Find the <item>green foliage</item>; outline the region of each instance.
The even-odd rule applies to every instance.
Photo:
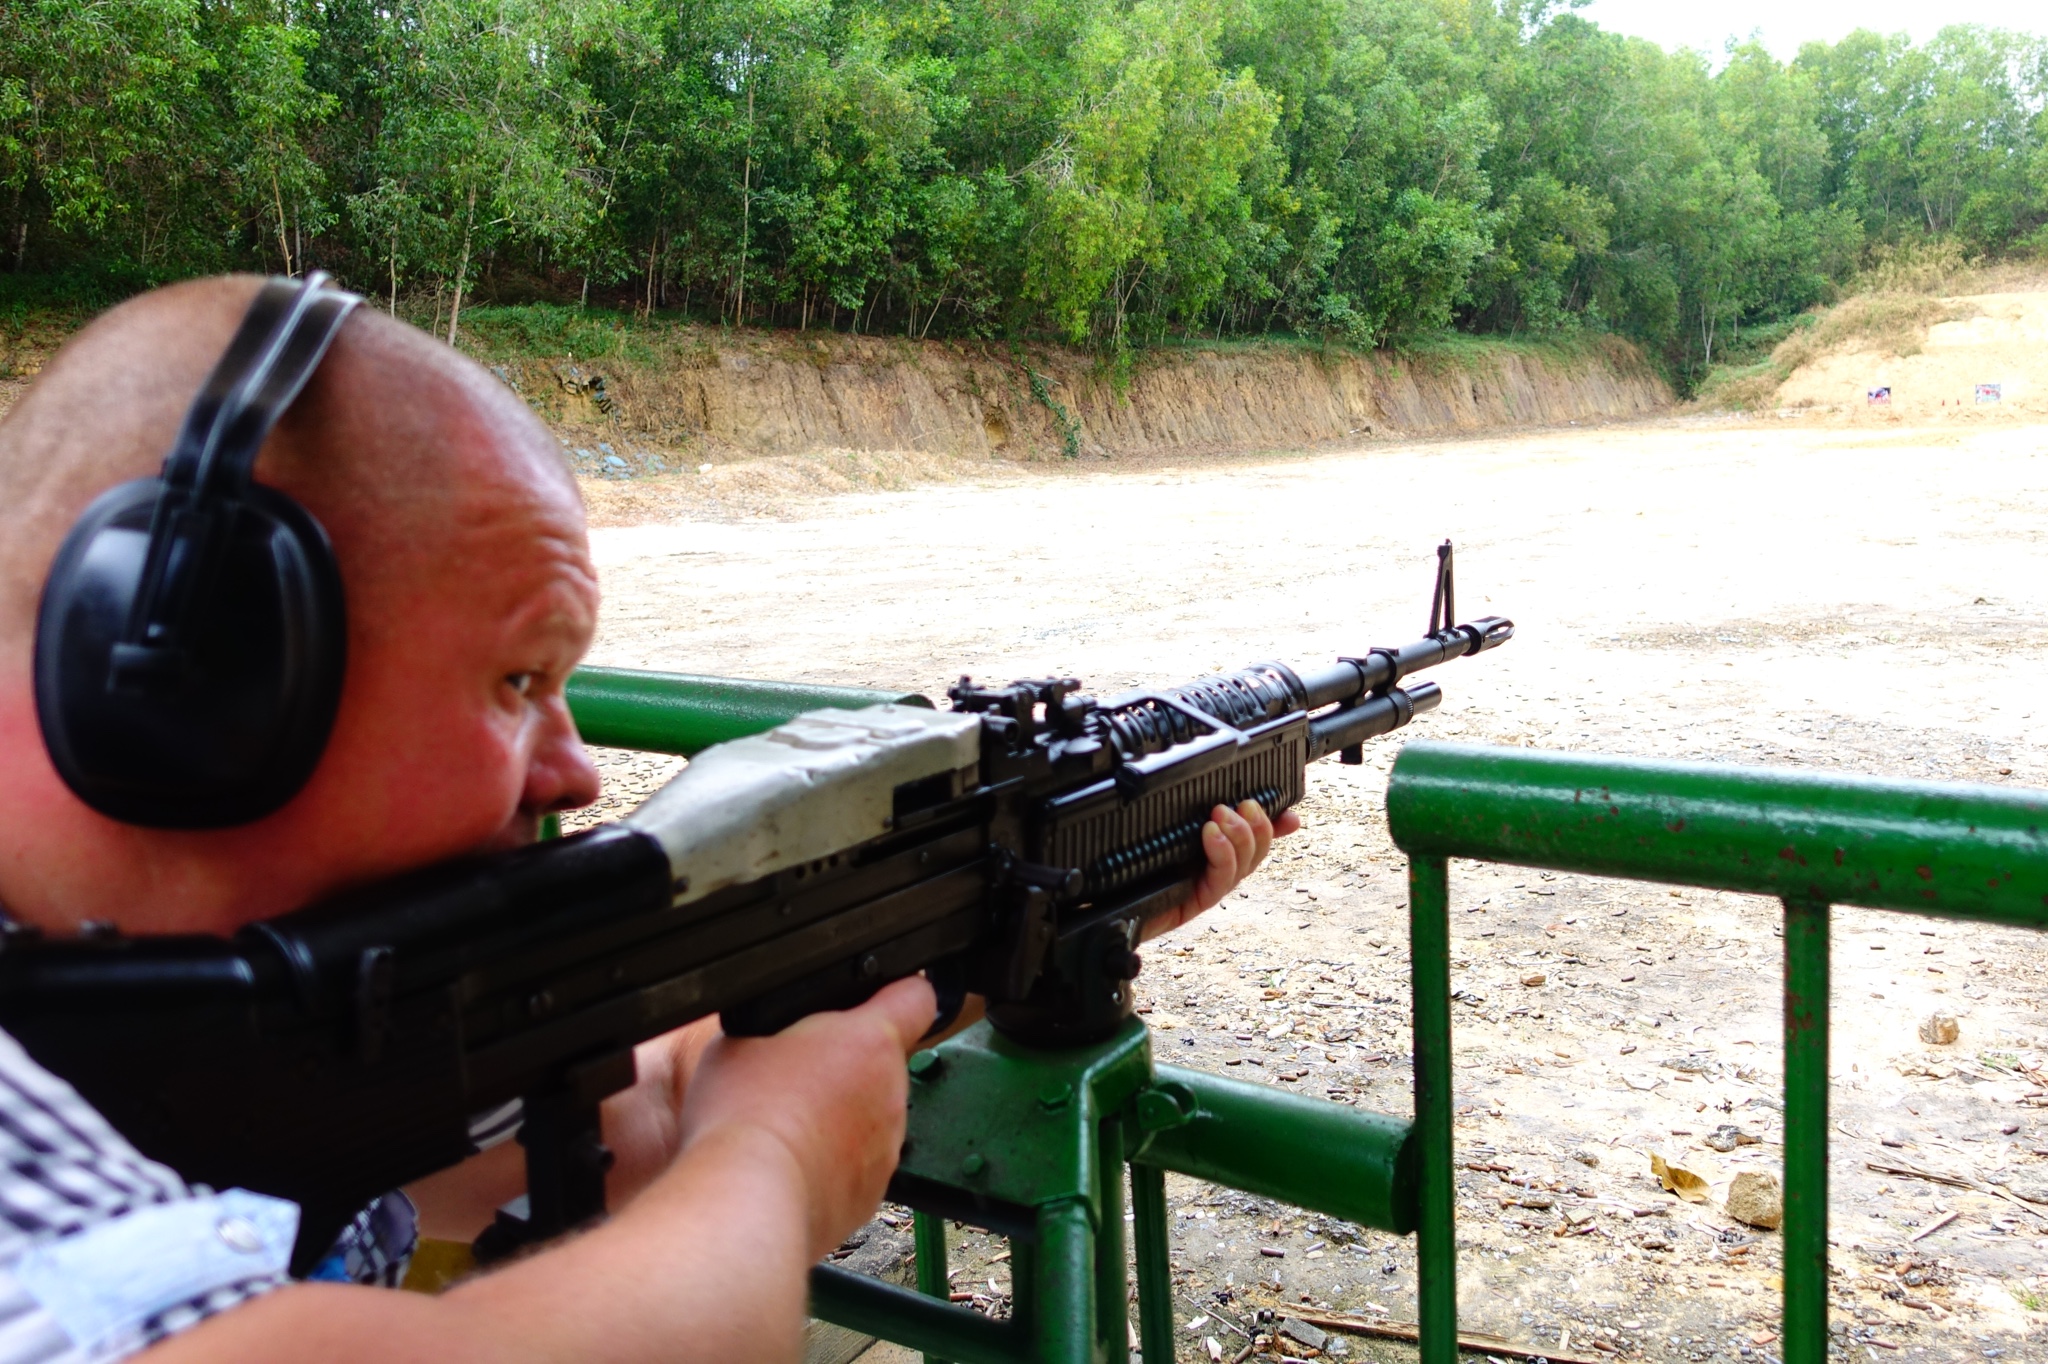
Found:
[[[1051,383],[1046,376],[1026,365],[1025,369],[1032,398],[1048,411],[1060,436],[1064,456],[1072,460],[1081,455],[1081,427],[1067,407],[1051,394]]]
[[[469,312],[465,332],[470,347],[483,359],[521,359],[533,356],[565,356],[586,360],[614,357],[653,364],[674,328],[627,311],[542,303],[480,307]]]
[[[1609,330],[1635,338],[1688,386],[1717,364],[1764,365],[1756,338],[1836,297],[1860,274],[1879,291],[1909,291],[1982,255],[2048,250],[2048,41],[2008,31],[1952,26],[1924,45],[1862,31],[1782,64],[1753,42],[1709,58],[1603,32],[1563,0],[321,0],[15,0],[0,8],[0,268],[71,298],[219,268],[325,269],[458,340],[473,297],[497,304],[478,349],[522,328],[566,336],[574,308],[589,308],[614,340],[637,335],[628,313],[908,335],[1063,339],[1094,346],[1121,375],[1135,347],[1278,335],[1317,345],[1424,347],[1445,329],[1561,341]]]

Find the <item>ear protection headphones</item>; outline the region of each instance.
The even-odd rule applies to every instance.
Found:
[[[34,666],[35,697],[41,731],[55,768],[71,790],[95,810],[123,822],[162,828],[216,828],[251,822],[281,807],[304,785],[325,748],[340,696],[346,652],[346,614],[340,575],[325,530],[296,500],[251,480],[265,438],[308,381],[359,297],[326,287],[328,276],[316,271],[302,281],[275,279],[264,285],[193,403],[158,478],[121,483],[94,500],[69,532],[56,557],[38,607]]]

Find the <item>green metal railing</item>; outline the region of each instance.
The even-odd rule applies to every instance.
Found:
[[[1145,1364],[1173,1364],[1174,1344],[1164,1173],[1175,1171],[1418,1239],[1418,1310],[1422,1364],[1451,1364],[1458,1356],[1448,861],[1455,857],[1774,896],[1785,905],[1784,1364],[1823,1364],[1826,1354],[1829,909],[1836,904],[2048,928],[2048,792],[1876,781],[1768,769],[1656,762],[1414,742],[1395,761],[1387,798],[1393,840],[1409,856],[1415,1086],[1413,1123],[1154,1062],[1141,1021],[1103,1045],[1056,1052],[1017,1048],[980,1025],[915,1059],[903,1173],[948,1196],[1002,1211],[1011,1229],[1014,1311],[1005,1323],[948,1304],[944,1221],[920,1212],[915,1226],[919,1292],[821,1267],[812,1276],[812,1309],[820,1316],[964,1364],[1122,1364],[1127,1358],[1123,1183],[1129,1170],[1141,1354]],[[585,668],[571,679],[568,702],[587,741],[684,755],[777,725],[810,708],[930,702],[908,693]]]
[[[909,692],[607,668],[585,667],[573,672],[566,689],[570,709],[584,741],[593,745],[691,756],[708,746],[768,730],[807,711],[824,708],[853,709],[890,702],[931,708],[927,697]]]
[[[1827,1143],[1830,907],[1836,904],[2041,928],[2048,927],[2048,792],[1835,777],[1772,769],[1656,762],[1431,743],[1410,743],[1394,764],[1386,802],[1393,839],[1409,857],[1415,1068],[1415,1135],[1419,1151],[1418,1304],[1423,1364],[1450,1364],[1457,1352],[1452,1112],[1448,860],[1454,857],[1778,897],[1785,910],[1783,1337],[1784,1364],[1824,1364],[1827,1339]]]

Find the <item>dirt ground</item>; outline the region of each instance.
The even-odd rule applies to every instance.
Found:
[[[594,662],[919,689],[937,696],[954,676],[1079,675],[1104,692],[1270,657],[1307,662],[1412,637],[1423,627],[1434,542],[1457,539],[1463,614],[1510,614],[1519,634],[1506,649],[1440,670],[1445,706],[1371,750],[1368,766],[1314,768],[1301,833],[1228,903],[1151,951],[1140,983],[1160,1056],[1403,1115],[1410,1110],[1404,868],[1380,812],[1386,771],[1403,738],[1432,738],[2048,787],[2041,667],[2048,649],[2048,427],[1857,429],[1685,417],[1641,424],[1318,454],[1079,469],[963,467],[949,483],[760,503],[753,514],[670,487],[649,504],[594,487],[610,522],[593,533],[607,598]],[[1774,1169],[1780,1154],[1777,904],[1757,899],[1460,863],[1453,870],[1462,1322],[1554,1355],[1684,1360],[1776,1358],[1778,1237],[1733,1221],[1719,1205],[1736,1172]],[[2048,1201],[2048,1174],[2048,1002],[2039,939],[2022,932],[1838,909],[1832,1207],[1838,1348],[1852,1357],[2048,1359]],[[1406,1242],[1175,1178],[1175,1263],[1188,1361],[1237,1356],[1265,1307],[1414,1321],[1413,1258]],[[674,762],[608,753],[606,815],[630,806],[674,769]],[[954,1258],[957,1281],[1000,1305],[1009,1281],[989,1242],[969,1236]],[[1706,1203],[1680,1202],[1650,1175],[1655,1153],[1711,1181]],[[1960,1020],[1960,1041],[1930,1048],[1915,1030],[1935,1010]],[[1333,1336],[1331,1353],[1399,1357],[1399,1347]],[[1872,1170],[1874,1164],[1958,1176],[1976,1189]],[[1705,1144],[1724,1125],[1758,1140],[1724,1153]]]

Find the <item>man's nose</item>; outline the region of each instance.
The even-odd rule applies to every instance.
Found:
[[[521,805],[528,814],[543,814],[586,806],[597,800],[601,780],[581,741],[564,699],[556,696],[543,707],[544,722],[529,761]]]

